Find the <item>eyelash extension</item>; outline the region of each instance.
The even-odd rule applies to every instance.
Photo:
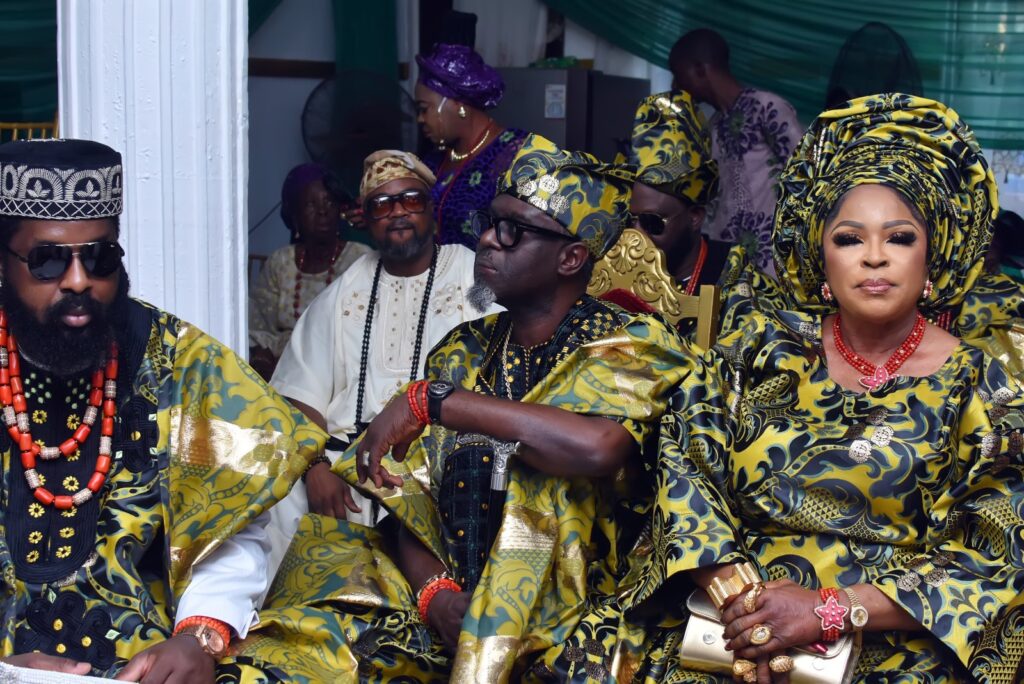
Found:
[[[841,233],[833,237],[834,244],[840,247],[849,246],[859,244],[862,242],[859,236],[851,233]]]
[[[918,238],[914,233],[908,232],[899,232],[891,235],[889,240],[895,244],[907,246],[914,244]]]

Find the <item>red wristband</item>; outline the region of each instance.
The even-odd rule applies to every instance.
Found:
[[[437,593],[443,590],[449,590],[458,593],[462,591],[461,587],[454,581],[445,577],[440,577],[431,581],[420,590],[417,605],[420,616],[424,624],[428,624],[428,612],[430,604]]]
[[[819,588],[819,595],[824,604],[814,609],[815,614],[821,619],[822,641],[827,642],[834,642],[838,640],[841,634],[841,630],[844,626],[844,621],[849,609],[839,603],[838,589],[830,587],[830,588]]]
[[[424,426],[430,423],[429,416],[425,406],[427,383],[421,380],[410,384],[407,389],[406,396],[411,410],[414,416],[420,424]],[[423,398],[420,398],[421,393]]]

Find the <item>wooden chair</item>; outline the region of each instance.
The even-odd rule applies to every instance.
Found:
[[[52,122],[0,122],[0,141],[5,142],[15,140],[28,140],[59,137],[59,126],[56,114]]]
[[[659,313],[674,326],[684,319],[696,318],[696,343],[705,349],[713,345],[718,334],[720,304],[719,288],[712,285],[701,285],[698,295],[687,295],[668,272],[664,253],[653,244],[647,235],[638,229],[628,228],[607,254],[596,265],[587,292],[596,298],[611,294],[610,299],[615,300],[614,291],[623,291],[646,307]]]

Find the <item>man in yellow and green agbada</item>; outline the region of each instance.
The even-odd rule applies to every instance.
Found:
[[[0,266],[4,283],[0,289],[0,402],[7,430],[0,437],[3,489],[0,511],[0,608],[0,680],[8,681],[14,666],[149,682],[290,682],[286,673],[251,658],[227,657],[230,640],[247,635],[269,584],[265,561],[267,510],[278,501],[321,449],[326,436],[265,385],[241,359],[194,326],[131,297],[118,239],[123,186],[120,154],[104,145],[84,140],[17,141],[0,146]]]
[[[592,266],[617,239],[626,221],[632,173],[584,154],[563,151],[539,136],[530,136],[503,178],[489,212],[473,217],[480,238],[475,265],[477,305],[496,301],[508,310],[457,326],[429,355],[425,384],[413,383],[393,399],[333,469],[387,509],[393,527],[368,528],[318,516],[306,516],[275,583],[259,628],[240,648],[276,662],[290,657],[289,670],[303,681],[629,681],[641,666],[648,639],[644,623],[626,621],[622,591],[639,604],[655,592],[667,564],[678,570],[723,562],[735,554],[732,529],[711,531],[698,519],[692,539],[675,538],[684,554],[647,563],[649,536],[644,533],[666,481],[653,473],[659,465],[653,443],[670,395],[689,405],[692,418],[686,437],[695,450],[720,453],[723,443],[712,417],[721,413],[715,384],[689,346],[658,317],[631,313],[585,295]]]

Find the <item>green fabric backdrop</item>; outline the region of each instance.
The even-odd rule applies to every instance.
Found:
[[[0,121],[51,121],[55,114],[57,99],[57,39],[56,0],[0,0],[0,88]]]
[[[949,103],[974,128],[983,144],[994,149],[1024,149],[1024,4],[1018,0],[858,0],[543,0],[548,5],[607,41],[664,67],[671,45],[686,31],[705,26],[717,30],[730,42],[734,74],[743,82],[779,93],[794,105],[806,124],[824,107],[825,94],[834,59],[847,36],[869,21],[883,22],[902,35],[913,52],[921,72],[924,95]]]

